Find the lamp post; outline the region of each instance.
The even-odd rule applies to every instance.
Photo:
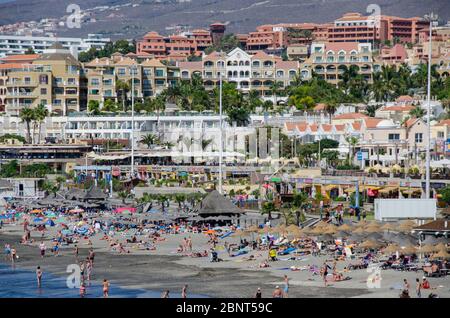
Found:
[[[432,52],[432,29],[434,21],[437,21],[437,15],[431,13],[425,16],[426,19],[429,20],[429,41],[428,64],[428,72],[427,95],[427,137],[426,160],[426,192],[425,192],[427,200],[430,196],[430,167],[431,155],[430,151],[431,143],[431,127],[430,123],[431,117],[431,106],[430,102],[431,98],[431,74]]]
[[[223,84],[222,77],[222,72],[221,70],[219,77],[219,126],[220,124],[219,130],[220,134],[219,139],[220,146],[219,153],[219,172],[218,189],[219,193],[223,194],[222,187],[223,169],[222,165],[223,153],[223,120],[222,99],[222,88]]]
[[[133,179],[134,173],[134,141],[135,137],[134,132],[135,127],[134,116],[134,107],[135,81],[135,77],[134,77],[137,70],[137,67],[133,64],[130,68],[131,73],[132,89],[132,93],[131,97],[132,101],[131,118],[131,160],[130,175],[130,179]]]

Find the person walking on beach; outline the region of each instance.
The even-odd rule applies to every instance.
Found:
[[[408,279],[404,279],[404,286],[403,290],[405,290],[409,293],[410,286],[407,280]]]
[[[75,245],[75,251],[74,249],[75,258],[77,259],[79,254],[79,250],[78,245]]]
[[[328,269],[330,269],[329,265],[325,262],[324,263],[322,269],[322,273],[325,287],[327,287],[327,281]]]
[[[288,298],[289,286],[289,279],[287,275],[284,275],[284,285],[285,283],[284,290],[284,298]]]
[[[187,289],[188,285],[184,285],[182,289],[181,296],[183,298],[187,298]]]
[[[79,293],[80,293],[80,297],[83,298],[85,297],[86,293],[86,287],[84,283],[81,283]]]
[[[5,258],[6,260],[10,259],[11,252],[11,248],[9,244],[5,244],[4,248]]]
[[[258,288],[255,294],[254,298],[262,298],[262,293],[260,288]]]
[[[93,268],[94,263],[95,253],[92,248],[89,251],[89,256],[88,256],[92,266]]]
[[[14,266],[16,258],[18,258],[17,253],[15,248],[11,248],[11,261]]]
[[[169,294],[170,292],[171,291],[167,290],[166,291],[165,290],[161,296],[161,298],[169,298]]]
[[[279,286],[276,286],[274,291],[273,294],[273,298],[283,298],[283,293]]]
[[[39,265],[36,270],[36,275],[38,288],[41,288],[42,277],[43,273]]]
[[[421,298],[421,293],[422,285],[419,279],[420,278],[416,278],[416,294],[418,298]]]
[[[89,261],[87,261],[86,264],[86,269],[87,279],[90,283],[92,271],[92,263]]]
[[[109,290],[110,284],[108,280],[106,279],[104,279],[103,284],[103,297],[105,298],[109,297]]]

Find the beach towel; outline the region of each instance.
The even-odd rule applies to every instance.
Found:
[[[289,247],[291,248],[288,248],[282,251],[278,252],[278,255],[287,255],[291,253],[297,249],[293,247]]]
[[[220,239],[224,239],[224,238],[228,237],[234,233],[233,231],[229,232],[228,232],[224,234],[221,236],[220,235]]]
[[[231,257],[234,257],[247,254],[249,252],[245,250],[240,250],[234,254],[231,255]]]

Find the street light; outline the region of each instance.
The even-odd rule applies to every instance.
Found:
[[[430,198],[430,163],[431,157],[430,159],[431,135],[431,127],[430,123],[431,119],[431,70],[432,57],[431,59],[432,51],[432,29],[434,21],[437,21],[438,17],[433,13],[428,14],[430,15],[425,15],[425,19],[429,21],[429,41],[428,64],[428,72],[427,95],[427,137],[426,160],[426,199]]]
[[[131,127],[132,125],[131,134],[131,164],[130,175],[130,179],[133,179],[134,173],[134,138],[135,140],[134,131],[135,127],[134,116],[134,100],[135,88],[134,90],[135,83],[135,79],[134,77],[137,71],[137,66],[133,64],[130,68],[131,73],[132,87],[132,93],[131,97],[132,101],[131,118]]]
[[[219,176],[218,189],[219,193],[223,194],[222,186],[223,170],[222,172],[223,146],[223,121],[222,100],[222,69],[219,74],[219,122],[220,127],[219,131],[220,131],[219,141],[220,145],[219,162]]]

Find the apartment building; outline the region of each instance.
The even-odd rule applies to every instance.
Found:
[[[9,69],[8,74],[5,111],[10,114],[20,114],[21,110],[26,107],[35,107],[41,104],[46,105],[50,112],[62,115],[86,109],[87,99],[85,93],[85,83],[81,65],[61,44],[55,43],[48,49],[37,59],[30,64],[25,64],[20,67]]]
[[[378,55],[379,60],[385,64],[394,65],[398,65],[406,62],[406,61],[408,57],[408,53],[404,45],[400,44],[396,44],[392,47],[385,47],[385,46],[381,48],[379,56]]]
[[[432,126],[431,127],[431,136],[432,144],[434,144],[434,149],[435,153],[439,156],[441,155],[445,157],[450,155],[450,119],[446,119],[439,122]]]
[[[157,59],[148,59],[142,60],[116,54],[109,58],[96,59],[88,63],[84,63],[84,69],[87,79],[88,100],[96,100],[102,105],[107,98],[117,101],[119,93],[116,88],[118,81],[128,83],[131,89],[132,79],[134,82],[135,98],[140,99],[153,97],[159,94],[165,89],[171,86],[175,85],[180,76],[179,69],[173,66],[166,66]]]
[[[33,49],[37,53],[41,54],[42,53],[56,43],[60,43],[65,48],[71,50],[73,54],[86,51],[92,48],[104,48],[105,45],[111,42],[110,38],[105,38],[97,34],[89,34],[87,38],[51,37],[24,36],[12,35],[0,35],[0,56],[16,55],[21,54],[25,54],[29,49]]]
[[[379,65],[374,62],[371,43],[360,43],[356,42],[342,43],[337,43],[329,42],[327,43],[313,43],[311,47],[311,55],[302,65],[301,74],[302,78],[307,79],[311,78],[313,72],[319,77],[333,84],[338,84],[341,79],[341,75],[352,65],[356,66],[359,72],[368,82],[372,82],[372,73],[378,69]]]
[[[213,45],[212,32],[205,30],[200,29],[190,32],[186,32],[181,34],[168,36],[162,36],[156,32],[150,32],[145,35],[142,40],[137,43],[137,54],[147,53],[153,55],[159,59],[164,59],[170,56],[184,57],[184,59],[191,55],[199,55],[207,48]]]
[[[294,79],[298,73],[299,65],[299,61],[282,61],[282,59],[276,56],[267,54],[261,51],[255,54],[248,53],[239,48],[237,48],[227,54],[223,52],[214,52],[208,55],[204,55],[201,62],[181,62],[178,64],[180,69],[181,79],[189,80],[195,72],[202,75],[206,89],[212,90],[219,85],[221,75],[225,81],[236,84],[237,88],[245,92],[252,90],[258,91],[261,97],[265,98],[272,99],[270,88],[275,81],[280,83],[282,87],[288,86]]]

